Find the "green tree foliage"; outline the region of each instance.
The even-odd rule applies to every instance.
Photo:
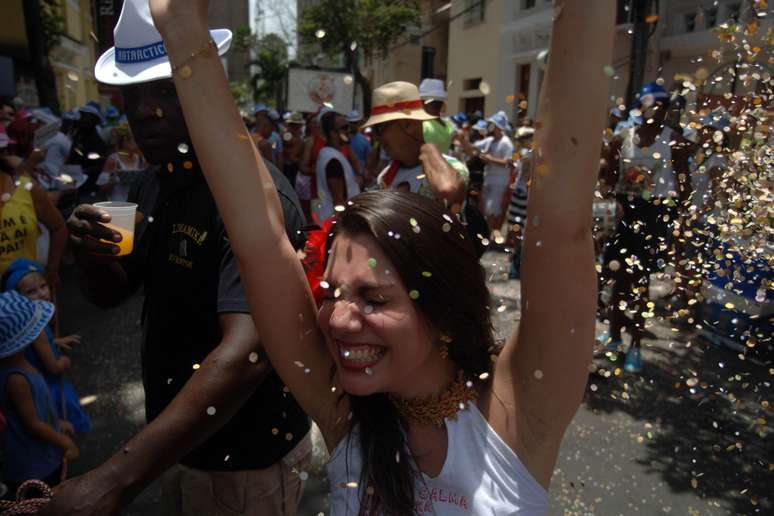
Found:
[[[270,33],[254,43],[255,56],[250,65],[256,66],[257,70],[250,80],[253,91],[254,102],[260,102],[282,107],[283,96],[286,76],[289,64],[288,59],[288,45],[278,34]]]
[[[353,70],[356,82],[363,91],[364,109],[370,112],[371,102],[371,83],[361,72],[358,60],[358,54],[362,55],[367,61],[379,54],[384,54],[409,28],[420,24],[420,9],[417,0],[321,0],[318,4],[307,8],[304,12],[299,25],[299,36],[304,44],[319,44],[323,52],[331,56],[343,55],[347,68]]]
[[[58,0],[39,0],[40,17],[43,31],[44,38],[49,49],[58,46],[61,41],[61,37],[65,29],[65,22],[61,12],[61,7]]]

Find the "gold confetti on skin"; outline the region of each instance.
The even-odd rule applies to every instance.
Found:
[[[178,72],[181,78],[186,79],[190,78],[191,77],[193,72],[192,71],[191,67],[188,65],[184,65],[184,66],[180,68]]]

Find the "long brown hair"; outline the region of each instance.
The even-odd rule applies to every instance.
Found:
[[[449,357],[468,378],[474,379],[491,370],[490,355],[494,347],[489,308],[489,293],[485,283],[485,272],[479,261],[472,242],[463,224],[437,202],[413,193],[371,192],[354,196],[334,226],[334,236],[341,232],[351,236],[364,234],[373,238],[388,257],[407,289],[418,294],[414,302],[422,315],[442,335],[447,336]],[[383,514],[389,516],[404,516],[415,512],[415,482],[419,474],[409,453],[404,430],[408,422],[404,422],[384,392],[367,396],[350,396],[353,427],[358,424],[362,463],[360,483],[360,514]]]

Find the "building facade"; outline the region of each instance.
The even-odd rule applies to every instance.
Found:
[[[49,49],[49,60],[55,77],[58,101],[62,112],[85,104],[88,100],[99,100],[99,93],[93,73],[96,52],[93,19],[93,5],[91,0],[60,0],[57,13],[62,23],[62,31],[57,45]],[[3,21],[3,31],[0,31],[0,56],[4,57],[3,74],[6,83],[15,81],[15,93],[25,105],[38,105],[38,96],[32,63],[33,56],[27,31],[28,24],[22,0],[4,0],[0,5],[0,17]]]
[[[64,31],[60,39],[60,44],[49,51],[50,62],[56,78],[60,107],[63,112],[82,106],[91,100],[99,100],[98,84],[93,74],[93,70],[96,59],[94,24],[92,13],[92,4],[90,0],[63,0],[60,4],[64,21]]]
[[[229,0],[227,1],[210,2],[209,9],[209,23],[211,28],[228,28],[234,33],[241,29],[250,29],[250,12],[248,0]],[[230,81],[240,82],[249,79],[249,61],[250,57],[248,52],[237,52],[231,51],[222,57],[228,76]]]
[[[449,15],[451,4],[446,0],[420,0],[421,22],[420,27],[411,27],[385,54],[377,56],[369,62],[364,63],[363,70],[374,87],[393,81],[405,81],[419,84],[423,78],[436,78],[446,81],[449,46]]]
[[[527,116],[534,117],[544,74],[553,21],[553,5],[551,0],[453,0],[451,4],[448,75],[450,85],[449,110],[471,112],[479,110],[487,116],[499,110],[505,110],[513,120],[525,107]],[[724,47],[714,30],[725,22],[737,20],[748,23],[752,16],[752,0],[671,0],[650,3],[648,14],[651,28],[647,46],[644,80],[648,82],[660,77],[664,79],[666,88],[683,78],[710,79],[737,61],[737,54]],[[628,85],[634,27],[631,22],[632,0],[618,0],[617,5],[617,28],[611,65],[615,72],[611,82],[611,105],[623,103]],[[749,38],[752,46],[756,40],[765,48],[765,36],[771,25],[771,16],[757,18],[760,25],[756,36]],[[720,91],[729,81],[710,82],[699,89]],[[758,69],[771,71],[762,54],[754,65]],[[744,93],[738,84],[736,93]],[[746,88],[756,87],[747,83]]]

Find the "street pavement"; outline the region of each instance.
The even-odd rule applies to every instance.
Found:
[[[644,341],[643,357],[645,368],[641,375],[623,372],[623,357],[601,356],[591,366],[585,399],[566,435],[551,486],[551,514],[646,515],[664,514],[679,515],[774,514],[774,432],[771,384],[774,374],[771,362],[763,366],[741,358],[737,352],[716,348],[683,331],[674,331],[660,319],[651,319],[655,339]],[[80,294],[71,270],[64,273],[65,290],[60,294],[62,331],[81,333],[83,341],[73,354],[74,366],[69,374],[93,419],[93,432],[79,440],[82,457],[69,468],[74,476],[100,464],[144,425],[144,412],[139,361],[141,292],[120,308],[105,310],[92,307]],[[519,317],[519,282],[507,279],[507,255],[492,251],[483,257],[493,298],[492,313],[498,339],[506,337]],[[327,486],[321,470],[309,476],[300,516],[328,515]],[[128,516],[162,516],[158,507],[159,487],[154,482],[123,513]]]

